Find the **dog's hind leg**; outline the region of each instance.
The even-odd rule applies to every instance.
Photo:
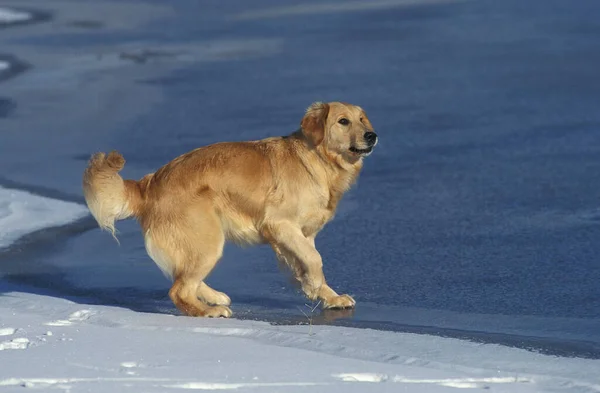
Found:
[[[230,317],[232,313],[228,306],[229,303],[211,306],[200,300],[198,294],[203,294],[202,299],[208,303],[217,304],[226,300],[230,302],[228,297],[223,293],[221,297],[217,296],[217,292],[208,287],[203,281],[213,268],[217,262],[221,255],[222,245],[218,249],[214,249],[209,252],[205,247],[201,255],[197,252],[193,252],[182,261],[180,269],[176,271],[174,284],[169,292],[169,296],[178,309],[185,314],[191,316],[218,317]],[[214,296],[211,298],[207,297],[205,293],[209,293]]]
[[[224,236],[219,219],[208,200],[195,200],[193,209],[187,209],[174,217],[171,222],[161,222],[160,226],[151,230],[146,236],[151,236],[150,243],[152,247],[150,254],[163,269],[171,272],[174,279],[169,295],[176,307],[183,313],[190,316],[223,317],[230,317],[232,313],[227,304],[210,306],[198,298],[214,304],[225,303],[230,300],[226,295],[216,291],[206,285],[203,281],[210,273],[222,255],[224,244]]]
[[[224,317],[229,318],[232,314],[230,308],[224,305],[219,305],[211,306],[199,300],[196,294],[200,283],[195,279],[194,275],[187,275],[187,276],[176,279],[169,293],[170,298],[179,310],[183,313],[189,316],[202,317]]]

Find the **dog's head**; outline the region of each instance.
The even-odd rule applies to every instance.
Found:
[[[307,109],[301,123],[302,132],[305,136],[315,147],[320,146],[327,152],[339,155],[349,162],[354,162],[363,157],[370,155],[379,140],[364,110],[358,106],[339,102],[322,103],[316,102]]]

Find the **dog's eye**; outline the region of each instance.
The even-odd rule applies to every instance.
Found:
[[[348,125],[350,123],[348,119],[344,118],[340,118],[342,119],[338,120],[338,123],[344,125]]]

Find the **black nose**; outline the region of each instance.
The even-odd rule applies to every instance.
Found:
[[[364,138],[367,143],[369,146],[373,146],[376,143],[377,139],[377,134],[374,132],[367,132],[364,134]]]

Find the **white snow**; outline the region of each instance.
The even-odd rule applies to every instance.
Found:
[[[600,362],[592,360],[552,357],[495,345],[484,345],[441,337],[326,326],[274,326],[263,322],[217,319],[199,319],[161,314],[137,313],[124,308],[84,305],[58,298],[11,290],[0,302],[1,325],[14,329],[20,328],[12,339],[2,343],[4,361],[0,371],[0,387],[18,389],[24,387],[58,390],[105,392],[152,392],[190,390],[248,390],[265,392],[296,391],[344,392],[375,391],[448,392],[458,388],[513,392],[564,391],[600,391],[600,377],[597,372]],[[46,324],[56,319],[72,321],[64,325],[55,325],[52,336],[47,335]]]
[[[0,71],[6,70],[10,68],[10,63],[4,61],[0,61]]]
[[[51,321],[46,323],[47,326],[68,326],[73,325],[74,322],[80,322],[85,320],[89,318],[89,316],[93,314],[90,310],[79,310],[69,315],[68,319],[62,319]]]
[[[28,192],[0,187],[0,248],[6,247],[13,242],[25,234],[48,227],[63,225],[83,217],[90,213],[84,205],[38,196]]]
[[[3,342],[0,342],[0,351],[11,349],[26,349],[28,346],[30,341],[26,338],[15,338],[15,339]]]
[[[13,335],[16,331],[16,329],[12,328],[4,328],[0,329],[0,336],[6,336]]]
[[[5,24],[19,22],[31,19],[33,17],[30,13],[14,10],[8,8],[0,7],[0,24]]]
[[[174,392],[189,390],[203,391],[312,392],[452,392],[458,389],[483,389],[500,392],[600,392],[600,361],[549,356],[507,347],[433,336],[318,325],[284,326],[245,320],[192,318],[172,315],[135,312],[126,308],[78,303],[0,280],[0,391],[19,392],[25,387],[42,391],[93,392]],[[42,197],[16,190],[0,189],[0,228],[4,246],[33,230],[64,224],[87,214],[85,206]]]

